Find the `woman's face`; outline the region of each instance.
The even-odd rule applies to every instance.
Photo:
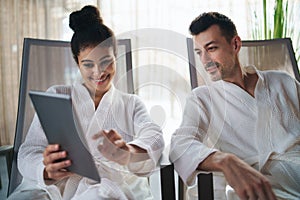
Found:
[[[93,94],[96,96],[102,96],[110,89],[112,80],[115,74],[116,67],[115,64],[115,57],[113,51],[113,47],[103,47],[99,46],[93,47],[88,47],[80,51],[78,58],[78,62],[81,74],[84,81],[85,86],[87,87],[91,94]]]

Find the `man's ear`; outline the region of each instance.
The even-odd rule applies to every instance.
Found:
[[[240,48],[241,48],[242,44],[241,38],[239,36],[235,36],[232,40],[232,44],[235,51],[239,52]]]

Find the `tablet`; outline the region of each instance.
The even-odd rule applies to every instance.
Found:
[[[37,114],[40,121],[42,127],[46,135],[49,144],[59,144],[62,150],[67,151],[67,159],[71,159],[72,165],[66,169],[70,171],[76,173],[80,175],[94,180],[98,182],[101,180],[92,155],[91,155],[84,139],[80,128],[76,122],[76,116],[73,115],[72,103],[70,95],[51,93],[36,91],[29,91],[29,95]]]

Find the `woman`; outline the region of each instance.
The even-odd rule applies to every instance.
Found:
[[[52,86],[47,92],[61,93],[71,95],[74,109],[79,115],[77,116],[90,150],[95,160],[101,178],[101,183],[97,183],[89,179],[67,171],[66,168],[72,164],[71,160],[60,161],[67,157],[67,152],[59,150],[59,144],[48,144],[47,140],[36,115],[35,116],[26,138],[19,151],[18,160],[18,167],[23,177],[23,182],[10,199],[27,194],[29,198],[62,199],[152,199],[147,177],[156,167],[159,158],[164,148],[164,142],[160,128],[152,122],[143,104],[137,96],[123,93],[114,88],[112,82],[116,69],[116,40],[112,31],[104,25],[98,9],[92,6],[86,6],[80,10],[70,14],[70,26],[74,31],[71,43],[71,47],[74,58],[79,67],[83,82],[68,86]]]

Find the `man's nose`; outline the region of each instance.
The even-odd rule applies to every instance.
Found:
[[[207,51],[203,51],[200,58],[201,61],[204,66],[208,63],[212,61],[211,57]]]

